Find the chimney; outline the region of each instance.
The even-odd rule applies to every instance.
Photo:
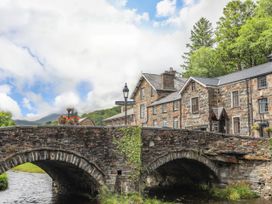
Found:
[[[162,88],[163,89],[168,89],[172,90],[175,89],[174,85],[174,81],[176,73],[175,69],[174,71],[172,67],[170,67],[169,71],[165,71],[165,72],[161,74]]]
[[[272,62],[272,52],[271,54],[267,56],[268,61],[271,62]]]

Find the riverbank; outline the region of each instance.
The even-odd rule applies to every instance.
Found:
[[[8,177],[6,173],[4,173],[0,175],[0,191],[6,190],[8,187]]]
[[[23,172],[34,173],[45,173],[45,171],[39,167],[31,163],[25,163],[20,165],[19,165],[13,168],[12,170],[17,171]]]

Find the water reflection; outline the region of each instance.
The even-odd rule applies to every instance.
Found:
[[[81,197],[52,197],[52,182],[49,176],[45,174],[36,174],[8,171],[9,181],[9,189],[5,191],[0,192],[0,204],[98,204],[98,201],[90,201]],[[266,201],[258,199],[257,200],[243,201],[236,202],[222,201],[219,202],[215,201],[202,200],[202,198],[197,198],[197,195],[178,200],[180,201],[175,203],[190,204],[271,204],[271,201]]]

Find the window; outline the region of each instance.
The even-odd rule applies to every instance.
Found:
[[[163,122],[162,127],[168,127],[168,122],[166,118],[163,118]]]
[[[262,76],[258,78],[258,88],[260,89],[268,87],[267,86],[266,76]]]
[[[179,110],[179,101],[174,101],[173,104],[173,111],[175,111]]]
[[[179,121],[177,117],[173,118],[173,128],[177,129],[178,127],[179,129]]]
[[[156,127],[158,126],[157,120],[153,120],[153,126]]]
[[[233,133],[235,134],[239,134],[240,132],[240,118],[238,117],[234,117],[233,120]]]
[[[140,96],[141,100],[143,100],[145,96],[144,88],[141,88],[140,91]]]
[[[191,83],[191,90],[194,91],[196,87],[196,85],[194,81],[192,82]]]
[[[198,97],[194,98],[192,98],[191,101],[191,105],[192,113],[198,113],[199,111],[199,104]]]
[[[140,117],[141,119],[145,118],[145,104],[141,104],[143,105],[140,105]]]
[[[233,91],[232,94],[232,107],[239,107],[239,92],[237,91]]]
[[[166,113],[167,111],[167,104],[162,104],[162,113]]]
[[[152,109],[153,115],[156,115],[157,113],[157,106],[153,106]]]
[[[263,99],[259,99],[259,113],[267,113],[268,111],[268,99],[266,98],[261,98]]]
[[[150,94],[151,92],[151,97],[153,97],[155,93],[155,91],[151,86],[151,90]]]

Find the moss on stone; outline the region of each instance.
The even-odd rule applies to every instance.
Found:
[[[0,191],[6,190],[8,187],[8,177],[6,173],[2,174],[0,174]]]

